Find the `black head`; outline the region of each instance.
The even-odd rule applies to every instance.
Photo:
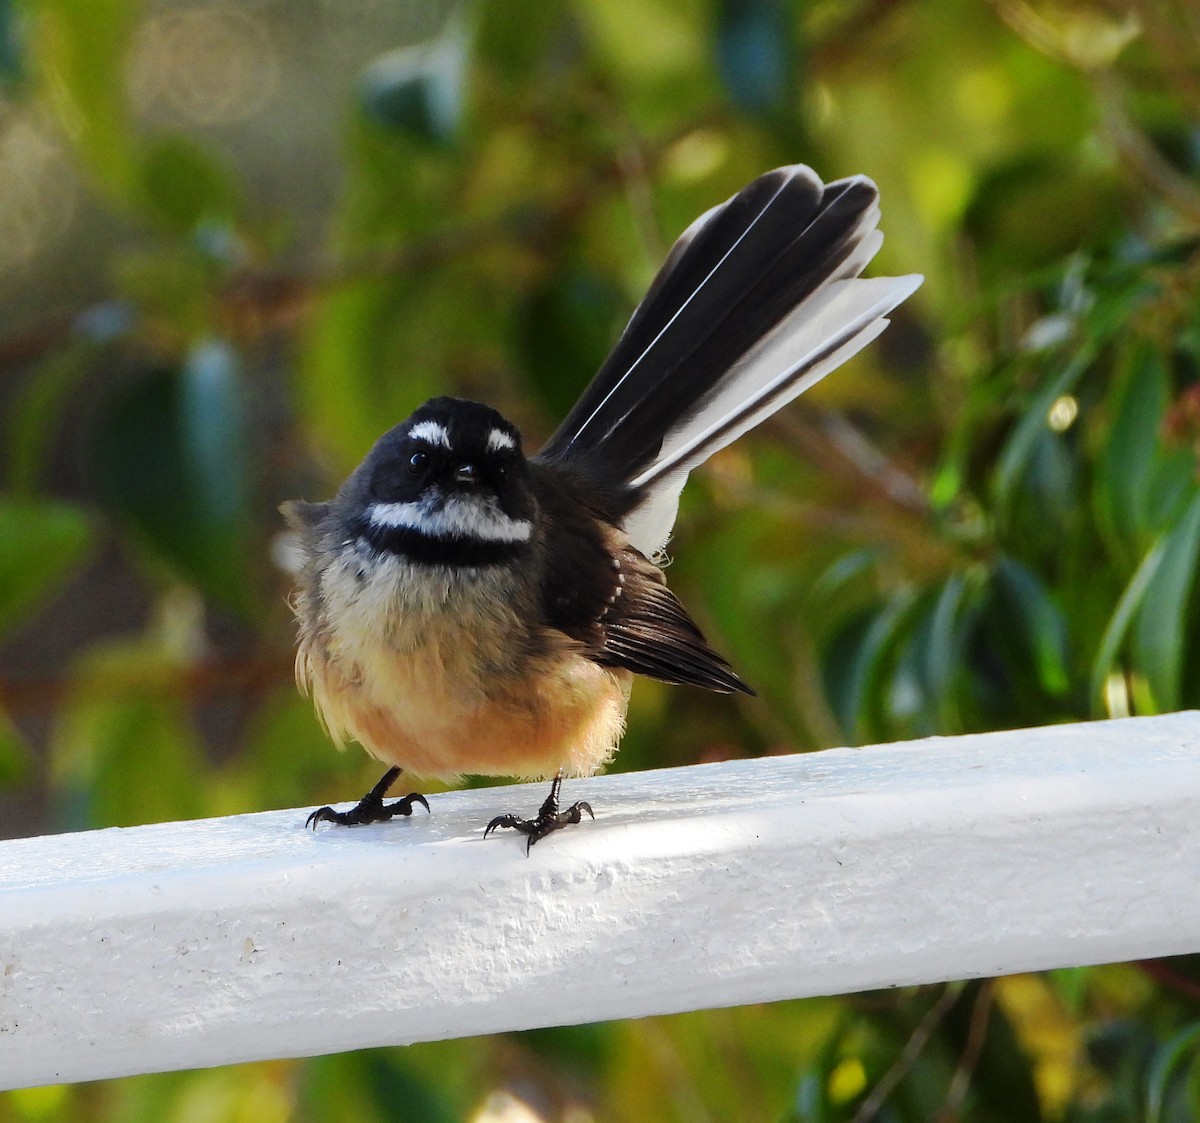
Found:
[[[444,397],[431,400],[380,438],[339,494],[340,504],[353,522],[356,533],[378,550],[433,564],[480,566],[508,561],[527,549],[533,538],[536,510],[518,430],[495,410],[475,402]]]

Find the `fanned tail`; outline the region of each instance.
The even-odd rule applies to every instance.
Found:
[[[634,546],[649,557],[661,549],[670,534],[681,489],[692,468],[782,407],[875,338],[887,324],[886,315],[921,284],[920,276],[862,279],[858,276],[880,247],[878,192],[871,180],[858,176],[825,185],[810,168],[798,165],[767,172],[725,203],[703,214],[679,238],[605,364],[537,458],[546,463],[576,467],[609,491],[629,494],[624,526]]]

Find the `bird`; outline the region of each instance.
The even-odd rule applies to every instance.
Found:
[[[408,815],[429,802],[418,791],[388,803],[385,797],[400,775],[454,782],[469,774],[551,781],[550,793],[535,813],[501,813],[486,825],[484,836],[508,827],[524,835],[526,854],[539,839],[595,813],[586,801],[561,807],[563,778],[594,774],[618,751],[634,675],[726,693],[754,693],[712,646],[664,581],[663,563],[683,487],[691,470],[801,394],[880,335],[892,310],[920,287],[921,276],[861,277],[882,243],[878,189],[862,174],[825,183],[811,168],[798,164],[770,170],[692,222],[678,238],[597,374],[543,447],[527,456],[519,429],[486,403],[435,397],[382,435],[329,502],[291,501],[280,507],[299,551],[292,605],[298,629],[296,675],[335,744],[357,741],[388,770],[350,811],[321,806],[305,823],[356,826]]]

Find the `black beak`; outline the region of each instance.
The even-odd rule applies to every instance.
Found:
[[[463,462],[455,470],[453,478],[454,482],[472,488],[478,485],[479,481],[479,474],[478,469],[474,463],[470,462]]]

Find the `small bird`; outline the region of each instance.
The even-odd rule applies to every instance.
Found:
[[[886,316],[921,284],[921,276],[860,278],[881,242],[877,187],[862,175],[824,184],[809,167],[797,165],[771,170],[693,222],[676,242],[603,366],[544,447],[527,457],[519,431],[495,410],[473,401],[436,397],[382,436],[328,503],[288,502],[281,508],[298,541],[301,559],[293,605],[298,625],[297,677],[338,746],[353,738],[389,768],[378,784],[347,812],[321,806],[305,824],[360,825],[410,814],[423,795],[384,802],[399,774],[453,781],[470,774],[553,780],[549,796],[534,815],[499,814],[483,832],[515,827],[532,844],[593,810],[583,802],[560,808],[562,778],[593,774],[612,758],[621,738],[633,674],[723,692],[753,693],[707,640],[665,583],[660,564],[687,476],[697,465],[784,406],[874,339],[888,324]]]

